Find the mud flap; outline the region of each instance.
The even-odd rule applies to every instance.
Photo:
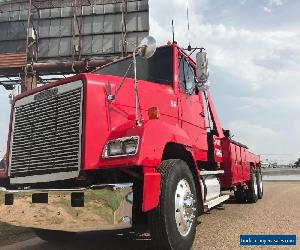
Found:
[[[160,191],[160,185],[161,177],[159,173],[154,172],[152,173],[144,173],[144,177],[143,196],[142,211],[145,212],[149,211],[157,207],[159,203]]]

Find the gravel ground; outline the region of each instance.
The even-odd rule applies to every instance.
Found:
[[[298,242],[297,247],[291,247],[291,249],[300,249],[300,182],[265,182],[264,198],[255,204],[239,204],[232,200],[228,201],[224,206],[224,210],[220,209],[213,209],[210,214],[206,214],[200,218],[201,223],[198,227],[196,239],[193,249],[205,250],[218,249],[269,249],[289,249],[289,247],[239,247],[239,238],[240,234],[296,234]]]
[[[265,192],[263,200],[259,200],[257,204],[238,204],[234,200],[230,200],[223,205],[223,207],[216,208],[199,218],[199,224],[193,250],[211,250],[216,249],[220,250],[224,249],[228,250],[243,249],[264,249],[268,250],[273,249],[291,249],[296,250],[300,249],[300,182],[267,182],[265,185]],[[80,234],[72,243],[52,245],[41,240],[35,237],[9,246],[2,247],[1,249],[10,250],[40,250],[52,250],[57,249],[66,250],[70,249],[75,250],[87,249],[91,250],[95,249],[100,250],[119,250],[151,249],[150,239],[146,236],[143,237],[129,234],[119,235],[108,233],[104,234],[95,232],[91,233]],[[239,238],[240,234],[296,234],[298,242],[296,247],[239,247]]]

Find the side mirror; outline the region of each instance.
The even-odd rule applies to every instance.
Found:
[[[203,50],[202,50],[196,54],[197,69],[198,79],[199,83],[203,84],[207,82],[208,80],[209,75],[208,68],[208,62],[207,53]]]
[[[143,57],[143,58],[148,59],[152,57],[156,51],[156,41],[154,37],[149,36],[144,38],[136,49],[134,50],[133,55],[134,75],[134,79],[135,99],[135,115],[136,125],[137,127],[141,127],[141,117],[139,111],[138,102],[139,104],[138,89],[137,70],[137,66],[136,53],[137,53]]]
[[[146,59],[148,59],[152,57],[155,54],[156,50],[156,39],[151,36],[147,36],[149,37],[146,37],[142,40],[137,49],[139,54]]]
[[[230,130],[227,130],[223,129],[224,136],[228,138],[232,137],[231,136],[231,134]]]

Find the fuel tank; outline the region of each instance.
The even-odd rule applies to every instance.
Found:
[[[204,190],[203,194],[204,196],[204,202],[210,201],[217,198],[221,195],[221,188],[220,181],[218,177],[214,175],[208,175],[206,176],[202,176],[201,181],[202,189]]]

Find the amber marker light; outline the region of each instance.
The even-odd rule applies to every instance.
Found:
[[[148,115],[150,120],[157,119],[161,118],[160,117],[160,112],[158,107],[152,107],[148,109]]]

